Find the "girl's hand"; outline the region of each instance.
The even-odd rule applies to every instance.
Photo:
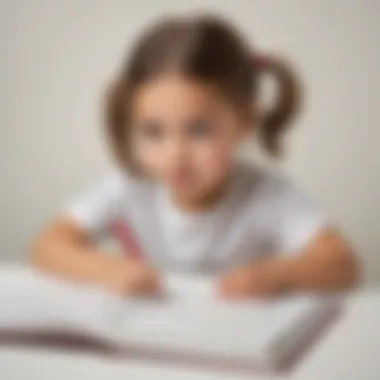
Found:
[[[280,291],[278,284],[266,263],[256,263],[252,265],[249,265],[235,269],[225,275],[220,279],[218,288],[219,292],[223,297],[230,298],[245,298],[249,297],[262,298],[267,298],[275,294]]]
[[[133,259],[124,259],[114,265],[114,267],[106,274],[106,287],[112,291],[124,295],[157,295],[160,291],[160,287],[158,275],[156,271],[145,263],[141,261]]]

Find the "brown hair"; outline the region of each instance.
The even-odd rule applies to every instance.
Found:
[[[133,93],[138,86],[155,76],[165,71],[175,70],[200,80],[215,84],[234,102],[239,105],[247,105],[258,102],[259,92],[259,80],[263,74],[270,74],[277,82],[277,94],[275,104],[257,119],[260,140],[265,150],[274,157],[281,152],[281,137],[298,109],[300,99],[297,80],[287,64],[278,58],[252,53],[242,37],[227,23],[215,17],[204,16],[190,19],[177,18],[161,21],[145,33],[135,46],[130,59],[124,64],[111,89],[108,97],[106,113],[107,130],[114,153],[121,165],[130,163],[129,150],[126,145],[128,140],[128,111]]]

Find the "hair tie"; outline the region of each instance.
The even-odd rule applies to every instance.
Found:
[[[270,62],[270,58],[268,55],[264,54],[255,54],[253,58],[254,58],[254,65],[259,69],[265,69],[269,66]]]

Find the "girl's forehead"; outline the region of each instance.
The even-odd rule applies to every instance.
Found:
[[[225,101],[217,89],[210,84],[184,76],[178,75],[167,75],[158,77],[146,82],[138,87],[135,92],[133,98],[133,109],[136,114],[147,113],[152,113],[174,111],[191,112],[195,110],[206,112],[214,110],[225,105]]]

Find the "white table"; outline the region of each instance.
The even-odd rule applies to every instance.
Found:
[[[259,375],[245,376],[228,373],[214,372],[183,368],[175,368],[168,365],[158,365],[141,361],[113,359],[94,355],[69,352],[64,353],[56,351],[47,352],[42,350],[0,347],[0,380],[26,380],[30,379],[49,380],[89,379],[136,380],[227,380],[235,379],[272,380],[276,379],[291,380],[380,380],[380,292],[370,291],[363,291],[351,296],[348,301],[348,306],[343,316],[313,348],[307,354],[291,373],[284,376],[267,376]]]

